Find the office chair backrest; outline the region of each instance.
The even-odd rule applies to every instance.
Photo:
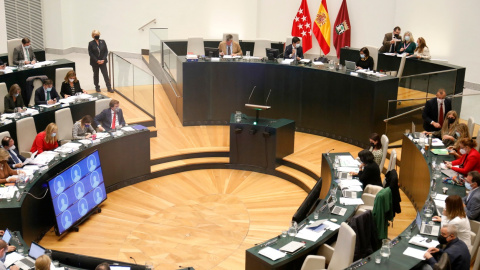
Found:
[[[68,68],[57,68],[55,71],[55,88],[58,94],[60,94],[62,82],[63,82],[66,75],[69,71],[73,70],[74,69],[70,67]],[[77,92],[77,89],[76,90]]]
[[[475,126],[475,122],[473,117],[469,117],[467,125],[470,138],[474,137],[473,136],[473,134]]]
[[[342,222],[340,227],[334,252],[331,259],[330,263],[327,268],[330,270],[340,269],[344,269],[348,267],[353,261],[354,254],[356,241],[356,234],[352,228],[346,223]]]
[[[386,158],[387,154],[388,147],[389,141],[388,137],[385,134],[381,136],[382,152],[382,159],[379,165],[380,172],[382,173],[384,168]]]
[[[13,66],[13,56],[14,48],[22,44],[21,39],[11,39],[13,40],[8,40],[7,43],[8,60],[8,64],[9,66]]]
[[[397,154],[395,149],[393,149],[391,153],[390,158],[389,165],[387,171],[388,172],[394,169],[395,169],[396,165]]]
[[[35,104],[35,90],[43,86],[43,81],[40,79],[38,78],[33,81],[33,90],[29,101],[28,106],[34,106]]]
[[[255,40],[253,54],[253,56],[260,57],[266,57],[266,48],[271,48],[271,41],[269,40],[261,39],[257,39],[259,40]]]
[[[5,109],[4,106],[4,98],[8,93],[7,87],[5,83],[3,82],[1,83],[0,84],[0,113],[3,113]]]
[[[58,128],[58,132],[57,136],[59,141],[72,140],[73,138],[72,132],[73,126],[73,122],[71,113],[70,108],[66,108],[55,111],[55,123],[57,124]]]
[[[473,220],[469,220],[470,224],[471,235],[472,243],[471,242],[472,248],[470,253],[471,255],[471,259],[474,260],[477,255],[477,250],[480,249],[479,247],[480,245],[480,222]]]
[[[367,50],[368,49],[370,56],[374,61],[374,65],[373,69],[376,70],[377,70],[378,56],[378,54],[379,48],[374,46],[366,46]]]
[[[239,42],[239,37],[238,33],[225,33],[224,32],[222,41],[225,41],[226,39],[226,35],[231,34],[233,37],[233,41],[237,42],[238,44]]]
[[[111,100],[110,98],[106,98],[104,99],[100,99],[95,101],[95,115],[96,115],[100,114],[103,110],[109,108],[109,104]]]
[[[30,117],[22,119],[16,121],[17,139],[18,149],[20,153],[20,154],[29,152],[37,134],[35,123],[33,117]]]
[[[195,55],[203,55],[205,54],[205,50],[204,41],[202,37],[195,37],[191,38],[188,38],[187,45],[187,55],[188,53],[192,53]]]

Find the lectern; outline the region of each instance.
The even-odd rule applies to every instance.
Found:
[[[270,171],[274,171],[279,162],[283,157],[293,153],[294,149],[295,123],[293,120],[283,119],[276,119],[278,120],[259,118],[257,121],[256,117],[251,117],[243,115],[241,121],[237,122],[235,118],[235,114],[231,114],[230,123],[230,163],[234,164],[252,166]]]

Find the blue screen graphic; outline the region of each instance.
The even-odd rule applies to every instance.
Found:
[[[94,153],[74,164],[54,178],[49,181],[49,187],[52,199],[59,234],[62,234],[86,214],[106,199],[106,194],[103,176],[99,158],[97,150]]]

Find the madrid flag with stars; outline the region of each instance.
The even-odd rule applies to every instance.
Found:
[[[311,36],[312,29],[311,20],[307,2],[306,0],[302,0],[300,7],[293,21],[293,23],[291,35],[302,38],[302,42],[303,54],[312,48],[312,34]]]

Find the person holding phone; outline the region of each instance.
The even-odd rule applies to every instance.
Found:
[[[47,79],[43,82],[43,86],[36,89],[35,94],[35,105],[55,104],[60,98],[57,92],[53,86],[53,81],[49,79]]]

